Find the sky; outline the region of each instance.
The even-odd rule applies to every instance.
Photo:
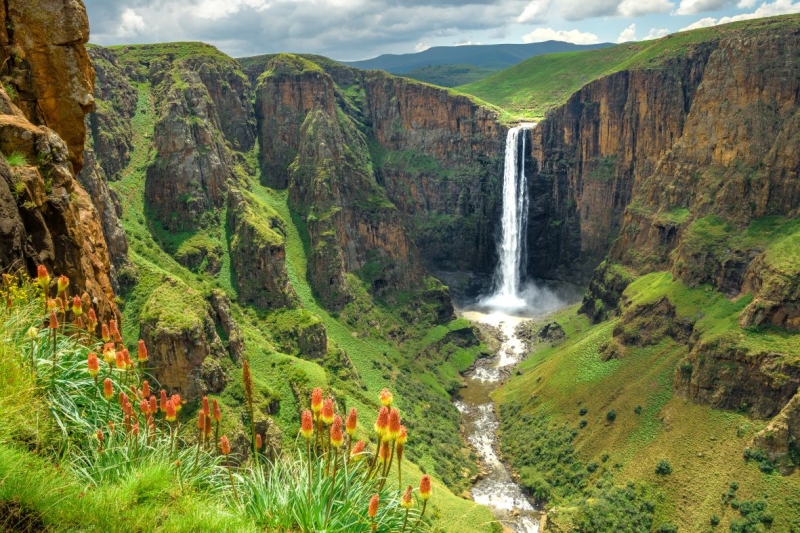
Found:
[[[200,41],[212,44],[233,57],[240,57],[279,52],[314,53],[345,61],[371,58],[386,53],[411,53],[435,46],[474,44],[522,43],[558,40],[584,44],[651,39],[678,31],[746,19],[800,12],[800,0],[210,0],[85,0],[91,27],[91,42],[102,45],[180,41]]]

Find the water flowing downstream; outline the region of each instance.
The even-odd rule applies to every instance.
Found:
[[[524,356],[524,344],[515,335],[516,326],[534,311],[532,305],[536,295],[556,303],[556,298],[549,298],[548,292],[531,287],[527,294],[522,289],[524,273],[529,202],[528,187],[525,172],[526,132],[533,124],[524,124],[509,130],[506,142],[503,188],[502,236],[498,245],[499,260],[494,277],[494,293],[479,302],[478,310],[465,311],[462,316],[475,322],[482,322],[501,329],[505,339],[499,351],[493,358],[480,361],[465,377],[466,387],[462,389],[455,404],[462,415],[466,439],[475,450],[480,459],[484,476],[472,487],[472,497],[476,502],[489,506],[505,527],[518,533],[539,533],[539,519],[534,507],[514,480],[497,453],[497,432],[499,424],[491,394],[499,385],[506,372]]]

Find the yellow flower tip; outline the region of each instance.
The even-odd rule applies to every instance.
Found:
[[[342,421],[341,417],[337,415],[334,419],[330,429],[331,445],[337,448],[341,447],[344,441],[342,429]]]
[[[80,297],[76,295],[72,301],[72,312],[76,318],[82,315],[83,309],[82,305],[82,301]]]
[[[87,363],[88,369],[89,374],[93,377],[97,376],[99,372],[99,361],[96,353],[90,352],[88,355]]]
[[[427,500],[430,498],[432,490],[431,487],[431,480],[430,476],[426,474],[427,475],[423,475],[420,481],[419,492],[420,496],[423,500]]]
[[[112,343],[105,343],[103,350],[103,358],[106,363],[110,365],[116,361],[116,352]]]
[[[375,431],[379,436],[383,437],[388,430],[389,416],[389,408],[385,406],[381,407],[376,421],[374,427]]]
[[[106,400],[106,401],[110,401],[113,396],[113,383],[110,378],[105,378],[103,382],[103,394]]]
[[[165,417],[168,422],[173,422],[176,420],[177,416],[176,408],[172,400],[168,400],[166,404]]]
[[[231,449],[229,440],[227,436],[223,435],[220,440],[220,449],[223,455],[227,455],[226,456],[230,453]]]
[[[119,369],[125,369],[126,367],[123,351],[119,351],[115,353],[116,357],[115,360],[116,368]]]
[[[108,343],[111,339],[111,335],[110,335],[108,326],[106,324],[102,324],[101,329],[101,338],[104,343]]]
[[[137,358],[140,363],[146,362],[148,359],[148,352],[144,340],[140,339],[137,346]]]
[[[26,335],[29,340],[33,341],[37,338],[39,331],[36,327],[32,326],[27,330]]]
[[[407,442],[408,438],[406,426],[402,425],[401,424],[400,429],[398,435],[396,439],[397,444],[399,444],[403,445]]]
[[[176,412],[180,412],[180,411],[182,407],[182,401],[181,397],[177,394],[173,394],[170,399],[173,404],[175,408]]]
[[[333,423],[334,417],[334,407],[332,398],[326,398],[323,403],[323,405],[321,413],[321,417],[324,424],[329,425]]]
[[[58,292],[59,294],[65,292],[69,285],[69,280],[66,276],[62,275],[58,277],[57,282],[57,286]]]
[[[43,265],[37,265],[37,282],[40,287],[45,291],[49,286],[51,278],[50,277],[46,267]]]
[[[402,496],[400,504],[402,508],[409,509],[413,506],[413,501],[412,494],[413,490],[411,485],[408,485],[407,488]]]
[[[313,417],[311,411],[307,410],[303,410],[301,417],[301,432],[303,436],[307,439],[311,439],[313,432]]]
[[[321,388],[317,387],[312,390],[311,401],[311,409],[314,414],[318,413],[322,410],[323,404],[323,394]]]
[[[380,402],[383,406],[388,407],[392,405],[393,399],[393,395],[387,388],[383,388],[380,394]]]
[[[390,440],[395,440],[400,435],[401,426],[399,412],[396,408],[391,410],[389,416],[387,436]]]
[[[346,423],[346,431],[348,435],[353,436],[356,430],[357,424],[357,408],[351,408]]]

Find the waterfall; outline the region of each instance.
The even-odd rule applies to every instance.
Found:
[[[510,309],[526,307],[527,303],[521,295],[521,287],[526,249],[529,202],[527,182],[525,172],[526,130],[531,128],[533,124],[525,124],[509,129],[506,141],[503,186],[502,236],[498,247],[499,261],[494,274],[495,292],[481,303],[486,305]],[[522,146],[520,153],[520,138]]]

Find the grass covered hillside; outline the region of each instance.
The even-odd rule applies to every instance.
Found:
[[[288,192],[261,186],[257,149],[232,119],[227,124],[213,88],[247,83],[234,62],[210,46],[191,43],[106,48],[113,56],[100,66],[132,86],[136,97],[131,123],[130,158],[109,186],[121,201],[121,223],[129,242],[129,263],[120,270],[119,304],[123,314],[122,333],[131,351],[142,333],[171,344],[199,334],[210,348],[198,371],[210,388],[224,385],[207,393],[231,414],[221,424],[239,458],[245,456],[253,425],[265,434],[270,446],[292,457],[296,453],[300,416],[312,388],[320,387],[334,396],[342,414],[354,407],[364,413],[378,408],[378,393],[387,386],[394,391],[411,439],[405,456],[404,479],[416,484],[424,472],[432,474],[441,499],[431,502],[428,512],[434,530],[450,530],[453,523],[462,531],[491,531],[493,520],[489,510],[457,497],[476,468],[458,434],[459,416],[449,400],[461,372],[486,350],[473,336],[470,325],[459,320],[435,326],[409,293],[409,308],[372,298],[364,279],[349,274],[346,282],[356,297],[342,309],[330,313],[320,305],[307,277],[309,245],[306,223],[289,209]],[[166,161],[159,128],[187,128],[196,145],[188,148],[214,165],[215,152],[226,169],[225,187],[240,193],[235,214],[230,199],[205,210],[195,223],[169,229],[163,224],[175,224],[174,218],[161,220],[147,196],[146,184],[171,164],[179,174],[187,161]],[[255,270],[254,250],[284,250],[286,307],[273,309],[261,306],[243,265]],[[166,198],[182,210],[214,200],[207,189],[199,187],[178,198]],[[246,388],[240,375],[243,361],[249,362],[256,390],[253,419],[248,415]],[[198,407],[196,402],[179,414],[183,424],[192,424]],[[217,111],[174,107],[212,102]],[[366,435],[374,420],[361,419],[357,435]],[[378,323],[398,335],[394,341],[371,325]],[[251,227],[247,243],[242,244],[243,231],[234,232],[233,227]],[[196,311],[195,318],[182,313],[187,307]],[[232,116],[243,108],[227,109]],[[461,342],[464,334],[475,342]],[[213,140],[213,149],[202,143]]]
[[[795,14],[786,16],[740,22],[673,34],[660,39],[622,44],[596,50],[550,54],[534,57],[483,79],[457,87],[458,91],[473,95],[499,107],[522,119],[539,120],[545,117],[547,111],[565,103],[569,97],[591,81],[619,71],[641,69],[659,69],[665,61],[700,51],[703,43],[740,33],[744,38],[749,34],[795,30],[800,26],[800,18]]]

